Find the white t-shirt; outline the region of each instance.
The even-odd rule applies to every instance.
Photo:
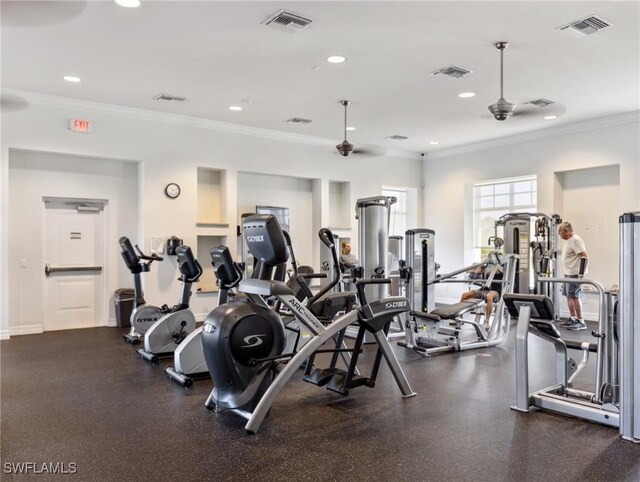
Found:
[[[562,254],[564,270],[564,275],[578,275],[580,267],[580,253],[586,252],[585,243],[577,234],[573,234],[570,238],[566,240]]]

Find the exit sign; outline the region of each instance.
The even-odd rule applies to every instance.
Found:
[[[75,119],[70,119],[70,130],[75,132],[86,133],[90,133],[92,128],[92,124],[89,120]]]

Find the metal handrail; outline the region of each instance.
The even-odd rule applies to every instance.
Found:
[[[607,328],[606,324],[608,320],[605,291],[603,285],[598,282],[584,278],[555,278],[539,277],[538,282],[554,283],[587,284],[595,287],[598,293],[599,303],[599,318],[597,343],[598,361],[596,368],[596,377],[594,399],[598,402],[602,402],[600,395],[600,390],[603,380],[604,362],[603,339],[602,335],[606,333]]]
[[[63,272],[84,271],[102,271],[102,266],[88,266],[66,267],[53,267],[46,263],[45,268],[45,275],[48,276],[52,273],[57,272]]]

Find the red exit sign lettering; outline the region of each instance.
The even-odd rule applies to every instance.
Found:
[[[75,119],[70,119],[70,130],[75,132],[86,133],[90,133],[92,128],[92,124],[89,120]]]

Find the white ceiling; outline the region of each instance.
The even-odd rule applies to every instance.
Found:
[[[232,2],[144,1],[139,9],[125,9],[108,0],[96,2],[2,2],[2,85],[9,88],[198,117],[342,141],[343,118],[339,99],[351,99],[350,123],[358,128],[348,136],[354,144],[426,152],[523,132],[640,109],[640,2],[533,2],[514,1],[496,2],[362,1]],[[519,104],[542,97],[562,103],[567,111],[555,121],[544,121],[542,115],[499,122],[489,118],[487,107],[499,98],[499,56],[493,45],[497,41],[510,41],[505,57],[505,98]],[[270,15],[283,8],[316,20],[302,32],[293,34],[260,24]],[[555,27],[594,14],[612,22],[615,26],[581,39]],[[452,64],[475,71],[460,80],[428,73]],[[161,92],[187,97],[184,103],[157,102],[152,97]],[[333,66],[324,60],[331,54],[342,54],[349,60]],[[293,116],[312,119],[312,124],[298,125],[283,122]],[[73,85],[60,79],[65,74],[79,75],[83,83]],[[460,99],[456,94],[467,91],[477,92],[476,98]],[[397,134],[409,137],[407,141],[390,141],[384,137]],[[243,112],[230,112],[228,105],[243,105]],[[439,146],[429,146],[431,140],[440,141]]]

